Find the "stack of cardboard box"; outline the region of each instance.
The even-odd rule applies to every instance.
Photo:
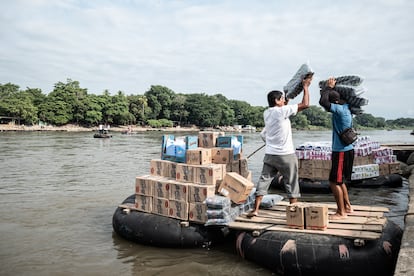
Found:
[[[182,220],[188,220],[200,223],[206,223],[208,219],[206,200],[219,194],[229,199],[236,205],[244,204],[251,193],[254,185],[251,181],[251,173],[248,169],[247,160],[242,157],[242,146],[243,140],[242,136],[226,136],[217,132],[200,132],[198,136],[175,137],[174,135],[163,135],[160,159],[152,159],[150,163],[150,174],[136,177],[135,189],[137,194],[135,204],[137,209],[142,211],[175,218]],[[213,211],[212,216],[217,215],[218,211]]]
[[[354,146],[355,153],[352,180],[358,180],[396,173],[401,173],[400,168],[392,149],[387,147],[381,147],[379,143],[371,140],[368,136],[363,136],[358,138]],[[328,179],[331,166],[331,149],[330,144],[321,142],[323,143],[308,143],[298,146],[296,150],[296,154],[299,160],[299,177],[316,180],[326,180]]]
[[[289,205],[286,208],[286,225],[290,228],[302,229],[319,230],[326,230],[328,226],[329,222],[328,215],[328,206],[323,204],[307,203],[301,203],[303,202]]]

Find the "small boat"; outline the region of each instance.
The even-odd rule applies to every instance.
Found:
[[[258,236],[256,232],[241,231],[237,237],[236,248],[239,255],[243,258],[265,267],[280,275],[350,275],[376,276],[381,275],[393,275],[401,242],[403,230],[391,221],[387,221],[379,238],[375,239],[362,239],[320,234],[316,230],[305,232],[283,231],[265,231]]]
[[[414,135],[414,129],[413,132],[412,130],[410,134],[413,135]]]
[[[95,138],[111,138],[112,136],[109,132],[109,130],[105,129],[100,129],[100,130],[92,136]]]
[[[142,244],[160,247],[171,248],[192,248],[224,242],[228,232],[227,227],[221,226],[204,226],[204,224],[198,224],[169,217],[162,216],[157,214],[149,213],[134,210],[135,198],[135,194],[125,199],[123,202],[115,211],[112,222],[114,231],[125,239]]]
[[[249,125],[247,125],[241,128],[242,133],[243,132],[256,132],[256,127]]]

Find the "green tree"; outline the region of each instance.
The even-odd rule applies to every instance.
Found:
[[[160,119],[164,118],[166,119],[170,119],[171,113],[171,106],[175,95],[173,91],[166,87],[158,85],[154,85],[156,86],[151,86],[150,90],[144,93],[147,99],[149,107],[150,105],[152,112],[150,116],[151,119]]]

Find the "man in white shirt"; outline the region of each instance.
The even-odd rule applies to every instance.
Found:
[[[295,152],[292,137],[291,123],[289,117],[309,107],[309,87],[312,80],[312,75],[303,80],[303,97],[301,103],[297,104],[288,105],[283,92],[279,91],[270,91],[267,96],[269,108],[264,111],[265,133],[265,140],[266,144],[262,172],[256,187],[256,193],[255,208],[246,216],[251,217],[258,215],[259,207],[264,195],[266,195],[273,179],[278,172],[281,174],[283,183],[290,203],[295,203],[300,194],[298,175],[298,161]]]

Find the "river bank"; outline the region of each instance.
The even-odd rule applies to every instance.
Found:
[[[49,125],[45,126],[37,125],[30,126],[11,124],[0,124],[0,132],[5,131],[53,131],[76,132],[80,132],[97,131],[99,127],[85,127],[77,125],[71,124],[60,126],[53,126]],[[126,132],[128,131],[134,133],[134,132],[157,131],[172,131],[176,132],[181,131],[185,132],[194,131],[199,131],[200,129],[196,127],[181,127],[159,128],[144,127],[130,126],[114,126],[109,128],[111,132]]]

